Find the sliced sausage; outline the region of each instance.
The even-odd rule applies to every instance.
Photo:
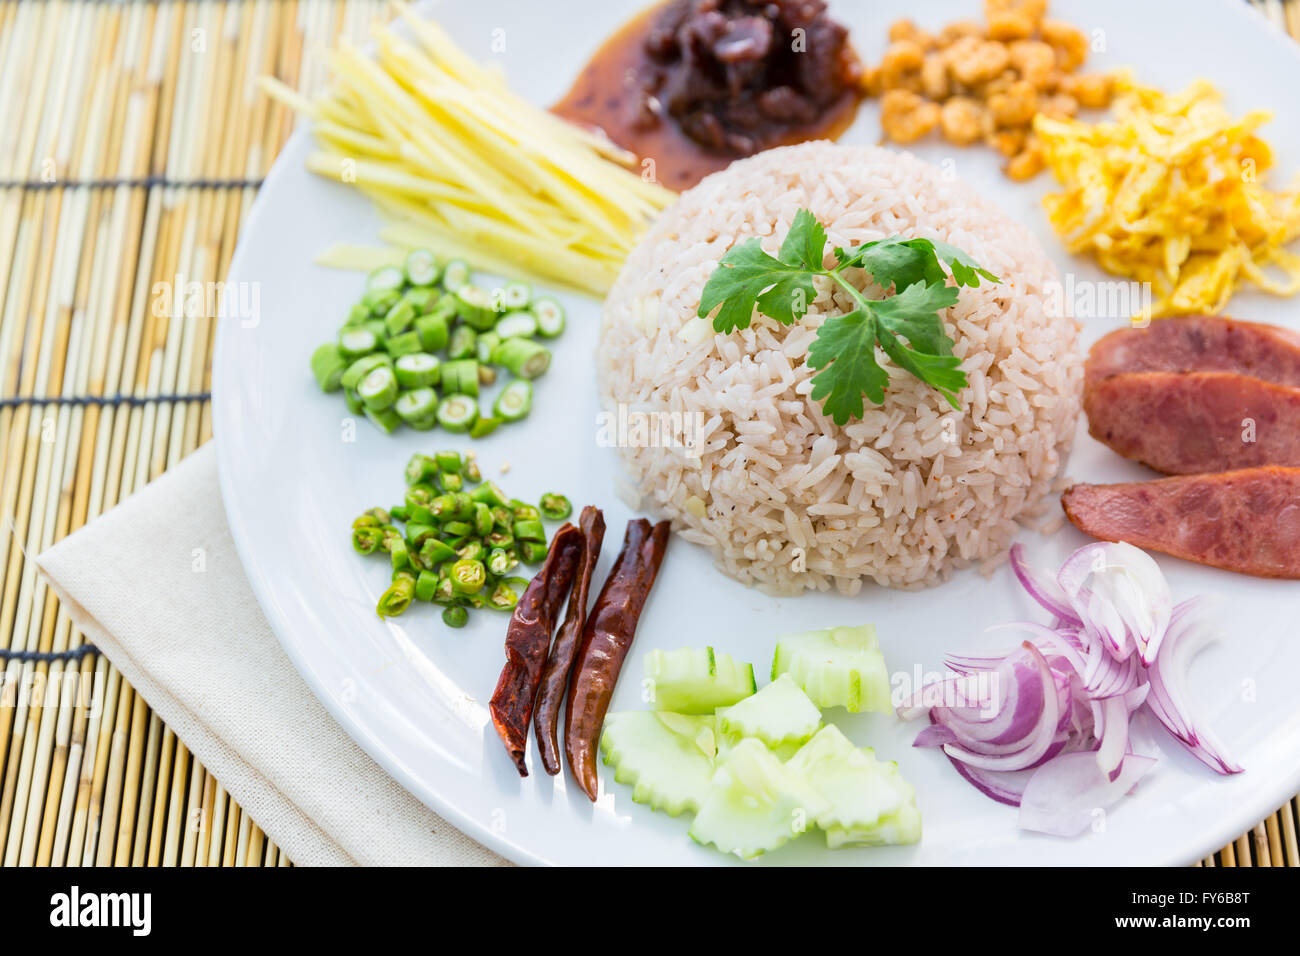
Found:
[[[1218,316],[1187,316],[1160,319],[1143,328],[1124,328],[1106,335],[1093,345],[1085,365],[1086,388],[1112,375],[1134,372],[1192,372],[1209,371],[1236,372],[1280,385],[1300,387],[1300,332],[1278,326],[1240,321]]]
[[[1098,382],[1085,392],[1084,405],[1091,435],[1124,457],[1134,459],[1166,474],[1189,474],[1240,469],[1270,464],[1300,467],[1300,388],[1277,385],[1247,376],[1220,372],[1175,373],[1141,372],[1117,374]]]
[[[1075,484],[1062,495],[1062,503],[1072,524],[1094,538],[1128,543],[1206,565],[1263,577],[1300,579],[1300,468],[1268,467],[1109,485]]]

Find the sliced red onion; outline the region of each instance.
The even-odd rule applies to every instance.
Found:
[[[1145,665],[1154,661],[1169,621],[1173,601],[1167,583],[1154,559],[1136,547],[1123,543],[1100,542],[1079,548],[1063,564],[1057,580],[1075,613],[1090,635],[1105,642],[1115,658],[1124,661],[1135,649]]]
[[[1154,758],[1130,754],[1123,762],[1122,770],[1113,778],[1101,768],[1093,755],[1088,753],[1072,753],[1059,756],[1035,770],[1023,787],[1020,801],[1019,826],[1024,829],[1066,837],[1077,836],[1090,828],[1098,817],[1125,796],[1157,764]]]
[[[1174,610],[1165,640],[1165,652],[1148,670],[1151,692],[1151,710],[1164,726],[1201,761],[1222,774],[1242,773],[1243,768],[1227,756],[1222,745],[1209,729],[1198,725],[1187,707],[1185,685],[1190,658],[1216,635],[1203,613],[1208,602],[1202,597],[1195,597],[1179,604]]]
[[[1025,642],[1022,646],[1029,652],[1036,666],[1042,689],[1042,704],[1036,721],[1021,740],[1022,746],[1016,752],[991,755],[980,754],[954,743],[944,745],[944,751],[951,757],[986,770],[1020,770],[1032,766],[1044,756],[1053,743],[1059,718],[1059,702],[1055,689],[1055,679],[1047,662],[1032,642]]]
[[[1019,649],[1000,657],[955,655],[946,662],[957,675],[929,685],[898,709],[905,720],[928,713],[932,724],[917,735],[917,747],[941,747],[966,780],[996,801],[1022,806],[1021,827],[1070,836],[1086,830],[1095,810],[1110,807],[1153,767],[1154,758],[1134,753],[1135,736],[1144,751],[1154,746],[1135,715],[1147,711],[1202,761],[1222,774],[1242,770],[1226,756],[1219,741],[1190,715],[1185,687],[1188,662],[1213,633],[1205,624],[1199,597],[1175,606],[1159,567],[1149,556],[1130,545],[1099,543],[1080,548],[1066,560],[1055,582],[1042,581],[1025,563],[1019,544],[1012,549],[1012,569],[1032,598],[1054,616],[1052,625],[1018,622],[989,629],[1016,628],[1032,636]]]
[[[1017,542],[1010,550],[1010,564],[1015,575],[1030,597],[1059,620],[1082,627],[1082,622],[1070,605],[1066,596],[1059,586],[1054,582],[1040,578],[1037,574],[1024,560],[1024,547]]]

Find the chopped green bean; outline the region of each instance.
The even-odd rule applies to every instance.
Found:
[[[433,310],[437,306],[442,294],[435,288],[414,287],[408,289],[402,293],[402,299],[410,303],[415,310],[417,316],[422,316]]]
[[[486,582],[486,571],[482,562],[474,559],[462,559],[455,562],[452,566],[449,574],[454,592],[458,595],[467,595],[478,594],[483,588]]]
[[[358,325],[366,321],[370,318],[370,308],[360,301],[352,306],[344,325]]]
[[[395,336],[410,329],[416,317],[415,307],[405,299],[401,299],[385,314],[384,321],[385,330],[388,337]]]
[[[444,609],[441,616],[444,623],[449,627],[458,628],[464,627],[468,623],[469,615],[467,610],[461,606],[449,606]]]
[[[494,332],[484,332],[478,336],[476,346],[476,357],[481,366],[490,362],[493,351],[501,343],[501,336]]]
[[[493,352],[492,361],[507,368],[511,373],[521,378],[534,379],[545,373],[549,367],[551,360],[551,352],[545,347],[527,338],[506,338]]]
[[[404,355],[413,354],[425,350],[418,331],[413,329],[387,339],[385,347],[389,355],[396,359]]]
[[[545,338],[554,338],[563,333],[565,326],[565,313],[561,305],[554,299],[547,297],[534,299],[531,308],[538,321],[538,334]]]
[[[468,431],[478,416],[477,402],[473,397],[461,394],[454,394],[444,397],[437,409],[437,418],[440,425],[449,432],[460,433]]]
[[[480,386],[489,386],[495,383],[497,376],[496,369],[489,365],[478,364],[478,377]]]
[[[421,351],[405,354],[397,358],[394,364],[394,369],[399,385],[403,388],[417,388],[436,385],[439,379],[440,361],[437,357],[426,352]]]
[[[366,291],[371,292],[377,292],[391,290],[399,290],[405,282],[405,276],[400,268],[392,266],[384,266],[376,269],[369,273],[366,280]]]
[[[341,358],[351,361],[355,360],[374,351],[380,347],[379,337],[365,327],[350,327],[345,329],[339,334],[337,348]]]
[[[364,407],[364,414],[374,425],[387,434],[393,434],[401,424],[401,418],[390,408],[379,410],[368,407]]]
[[[555,521],[563,521],[571,515],[573,510],[571,502],[566,496],[556,493],[547,493],[542,496],[539,503],[539,510],[542,516],[548,520]]]
[[[504,311],[522,309],[527,307],[532,298],[532,289],[527,283],[520,281],[509,281],[504,284],[499,293],[498,298]]]
[[[492,295],[480,287],[470,284],[464,284],[454,292],[457,303],[457,316],[466,324],[478,331],[487,331],[492,329],[496,322],[497,312]]]
[[[493,407],[494,415],[506,421],[517,421],[527,416],[531,410],[533,391],[532,383],[526,379],[517,379],[506,386],[498,396]]]
[[[344,388],[345,403],[350,412],[354,414],[358,414],[363,412],[365,407],[364,404],[353,388]]]
[[[332,343],[325,343],[318,347],[311,356],[310,367],[319,387],[324,392],[333,392],[341,388],[341,380],[349,364],[349,360],[338,346]]]
[[[426,421],[435,416],[438,403],[438,397],[436,391],[430,387],[422,387],[401,393],[394,404],[393,408],[404,421],[413,425]]]
[[[414,323],[414,329],[420,341],[422,350],[431,353],[439,351],[446,346],[449,336],[448,322],[446,317],[435,312],[417,318]]]
[[[383,353],[375,353],[358,358],[352,362],[339,380],[345,389],[355,390],[366,376],[377,367],[391,365],[392,361],[390,357]]]
[[[514,338],[530,338],[538,333],[538,323],[536,317],[530,312],[526,310],[518,310],[507,313],[497,321],[494,330],[503,341]]]
[[[485,437],[495,431],[502,424],[502,419],[494,416],[479,418],[470,429],[470,437],[476,439]]]
[[[458,325],[451,332],[447,348],[448,352],[448,358],[453,361],[474,358],[477,353],[477,332],[468,325]]]
[[[443,288],[450,292],[454,293],[469,281],[470,269],[467,263],[459,259],[453,259],[446,263],[443,270],[442,281]]]
[[[448,394],[459,394],[477,397],[479,393],[478,364],[475,359],[461,359],[444,363],[441,368],[440,378],[444,391]]]
[[[405,280],[414,286],[432,286],[437,283],[441,275],[441,270],[434,255],[430,250],[423,248],[418,248],[410,251],[405,258],[404,266]]]
[[[377,317],[382,318],[387,312],[401,297],[401,292],[395,288],[374,290],[365,292],[360,301],[362,306],[367,309],[371,317]]]

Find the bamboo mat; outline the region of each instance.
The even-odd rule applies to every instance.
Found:
[[[255,191],[294,125],[290,114],[256,93],[255,79],[269,73],[306,92],[325,79],[324,52],[340,35],[363,41],[371,20],[384,14],[381,0],[0,0],[0,557],[0,634],[5,678],[0,688],[0,857],[5,865],[163,865],[284,866],[290,863],[106,660],[88,647],[27,560],[146,484],[211,437],[209,390],[213,316],[172,315],[166,283],[221,281]],[[1203,863],[1218,866],[1298,866],[1299,797]],[[1300,40],[1300,4],[1271,1],[1253,4]]]

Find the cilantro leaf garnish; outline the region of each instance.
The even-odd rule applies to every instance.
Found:
[[[877,347],[900,367],[936,389],[957,409],[957,394],[968,384],[939,313],[957,303],[960,287],[977,287],[982,279],[994,283],[1001,281],[955,246],[936,240],[894,236],[849,249],[834,248],[835,267],[825,268],[826,231],[809,210],[800,209],[775,258],[762,251],[759,238],[750,238],[732,248],[722,259],[703,289],[698,316],[714,315],[713,329],[724,334],[749,327],[754,310],[787,326],[801,319],[815,295],[814,276],[830,277],[856,304],[850,312],[825,319],[807,355],[809,366],[814,369],[812,397],[839,426],[864,415],[863,397],[876,404],[882,403],[889,377],[876,358]],[[882,299],[868,299],[844,274],[849,269],[863,269],[879,287],[895,293]],[[946,283],[950,272],[956,286]]]

